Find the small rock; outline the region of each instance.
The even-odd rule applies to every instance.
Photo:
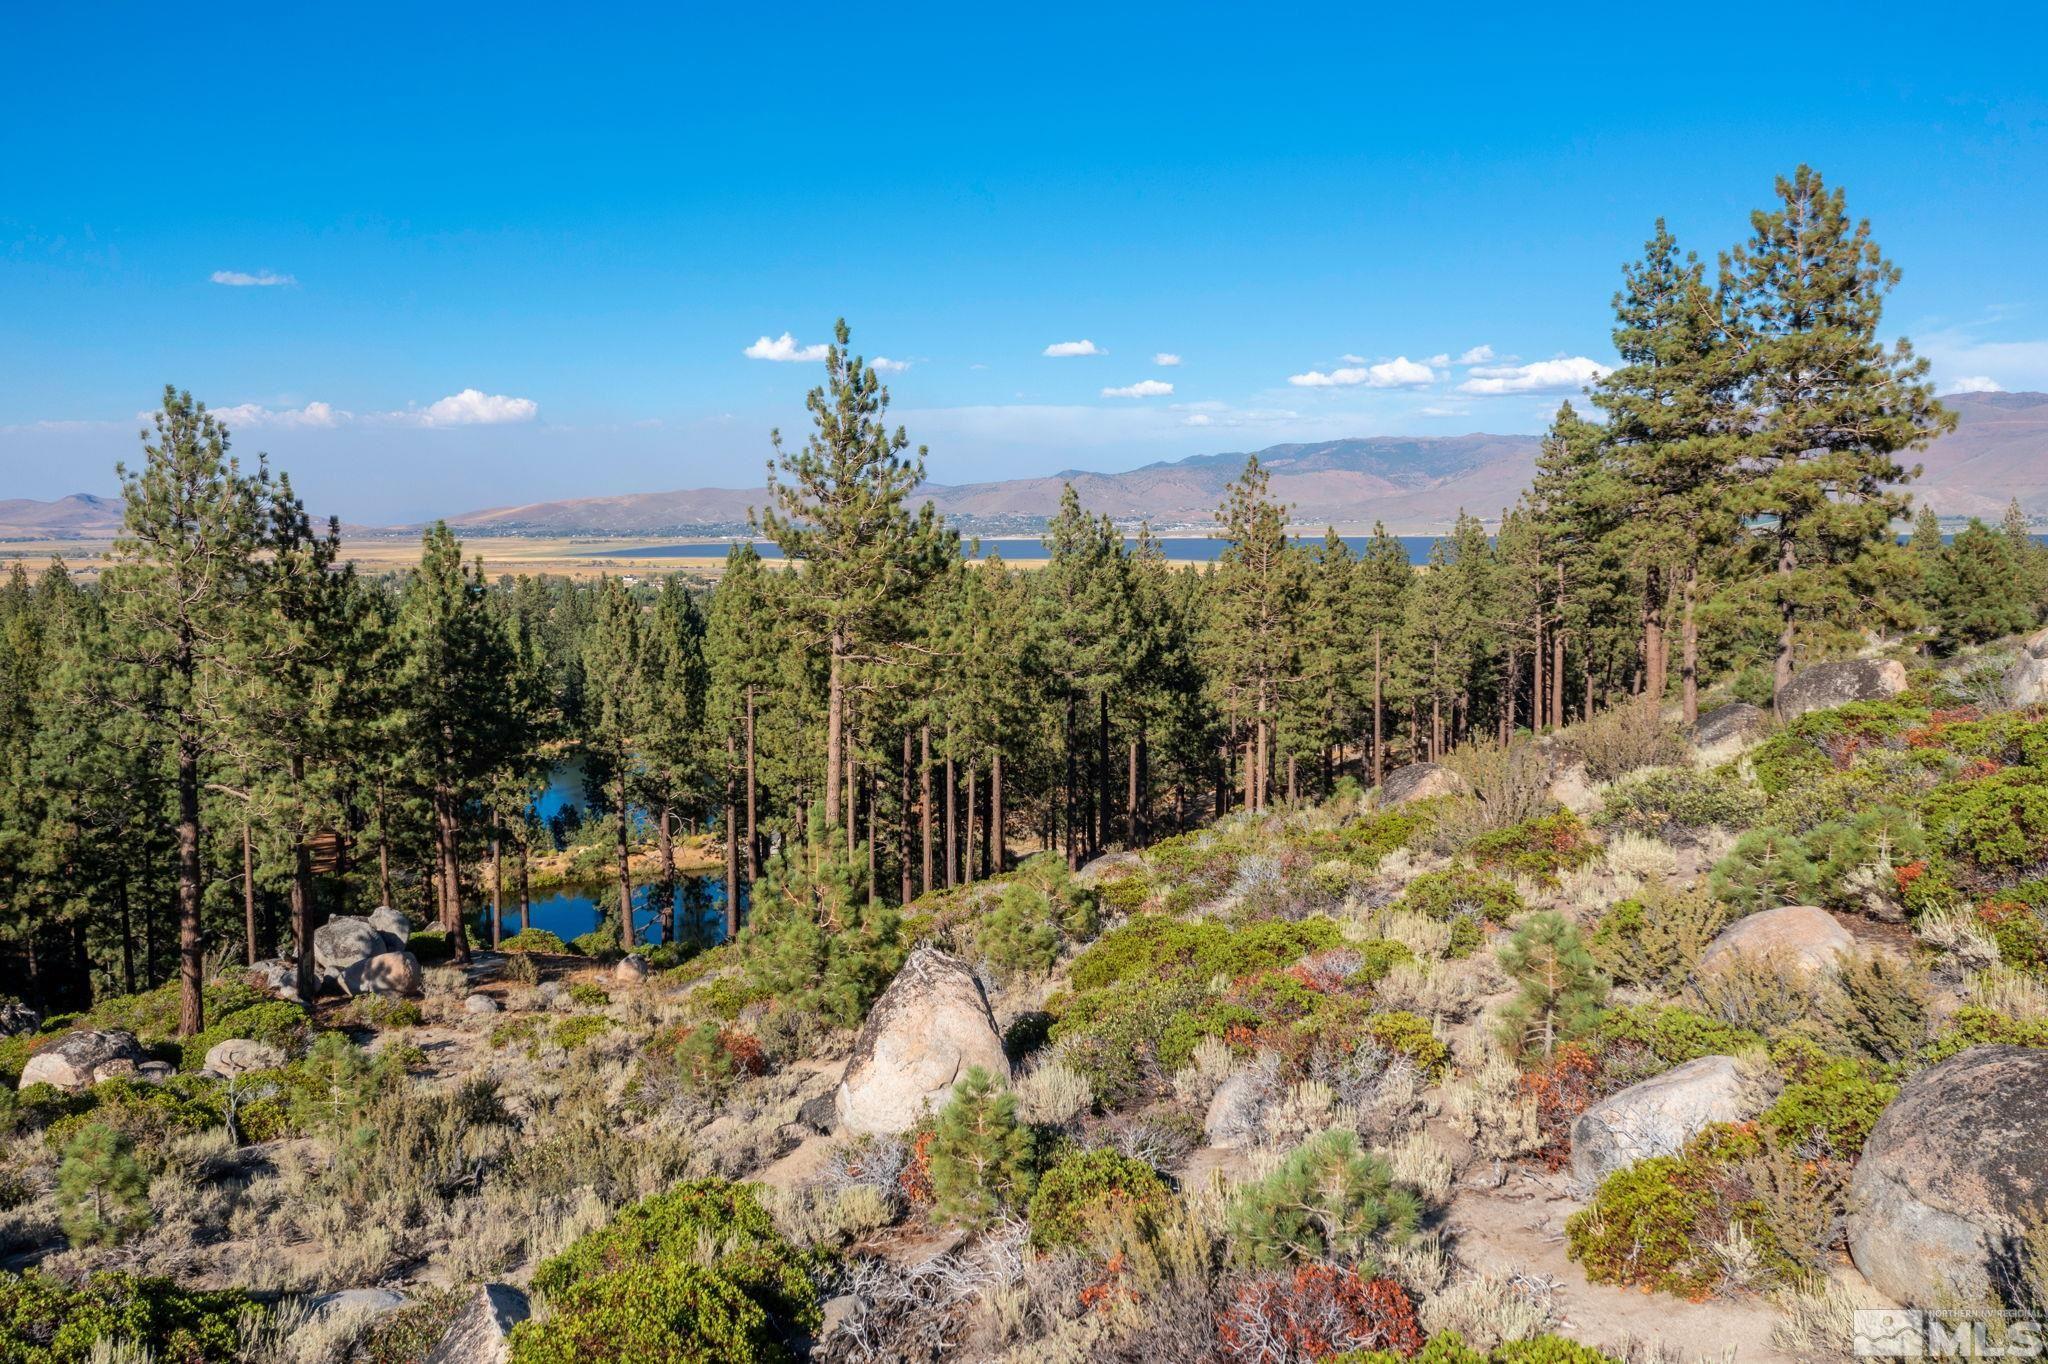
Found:
[[[840,1330],[851,1317],[858,1306],[858,1296],[846,1292],[826,1300],[821,1306],[821,1323],[816,1339],[821,1342]]]
[[[500,1012],[500,1006],[494,998],[487,994],[470,994],[464,1001],[463,1006],[465,1013],[475,1015],[488,1015]]]
[[[380,1316],[405,1305],[410,1300],[394,1290],[378,1288],[358,1288],[319,1295],[309,1300],[307,1305],[312,1317],[322,1318],[341,1312],[371,1316]]]
[[[1884,700],[1904,692],[1908,686],[1905,666],[1896,660],[1850,659],[1810,666],[1795,673],[1777,697],[1779,715],[1788,720],[1810,711],[1834,708],[1859,701]]]
[[[830,1134],[835,1124],[836,1117],[833,1094],[828,1093],[814,1097],[799,1107],[797,1120],[818,1134]]]
[[[217,1044],[207,1052],[204,1061],[204,1070],[222,1078],[230,1078],[257,1071],[277,1069],[285,1065],[287,1059],[280,1049],[264,1042],[248,1039],[228,1039]]]
[[[32,1055],[23,1067],[18,1087],[24,1089],[41,1082],[72,1092],[87,1088],[98,1080],[117,1074],[134,1074],[140,1063],[147,1059],[134,1035],[124,1030],[72,1030]]]
[[[1232,1149],[1251,1145],[1264,1101],[1260,1074],[1254,1069],[1242,1067],[1231,1072],[1217,1088],[1205,1113],[1204,1132],[1207,1143],[1212,1148]]]
[[[1006,1082],[1011,1070],[983,989],[967,963],[926,943],[916,948],[874,1005],[856,1040],[834,1100],[841,1124],[852,1132],[895,1135],[911,1129],[926,1110],[942,1106],[970,1067],[979,1066]]]
[[[350,967],[342,975],[342,987],[349,995],[382,994],[417,996],[423,989],[423,975],[417,959],[408,951],[382,952]]]
[[[439,1341],[426,1356],[423,1364],[503,1364],[509,1355],[508,1337],[513,1327],[528,1318],[531,1308],[526,1294],[507,1284],[484,1284],[472,1290]]]
[[[1693,743],[1702,757],[1711,762],[1723,762],[1765,738],[1769,728],[1769,716],[1762,708],[1742,702],[1733,702],[1709,711],[1700,716],[1694,727]]]
[[[628,955],[620,960],[615,966],[613,971],[614,979],[620,983],[635,984],[645,981],[649,974],[649,968],[645,959],[637,955]]]
[[[1753,914],[1736,921],[1716,936],[1700,956],[1699,969],[1705,971],[1726,965],[1733,956],[1785,958],[1807,972],[1834,973],[1837,955],[1855,949],[1855,937],[1823,909],[1811,906],[1789,906]]]
[[[1392,806],[1464,792],[1469,789],[1463,778],[1448,768],[1436,763],[1422,762],[1401,767],[1387,774],[1381,784],[1381,804]]]
[[[1936,1307],[1981,1301],[2010,1286],[2019,1244],[2040,1215],[2048,1194],[2048,1049],[1979,1045],[1913,1076],[1879,1118],[1856,1165],[1849,1191],[1848,1244],[1855,1266],[1883,1293],[1905,1307]]]
[[[176,1067],[167,1062],[151,1060],[139,1063],[135,1068],[136,1078],[149,1084],[162,1084],[174,1077],[177,1073]]]
[[[280,999],[303,1004],[308,1002],[301,998],[297,986],[297,970],[295,962],[282,958],[260,960],[246,970],[245,976],[252,985]]]
[[[1575,761],[1562,766],[1552,776],[1546,789],[1549,799],[1577,815],[1590,816],[1600,810],[1603,804],[1603,797],[1595,788],[1583,761]]]
[[[1115,880],[1128,873],[1142,870],[1143,858],[1136,852],[1120,851],[1104,854],[1085,864],[1076,874],[1077,883],[1084,886],[1096,886],[1107,880]]]
[[[2020,707],[2038,705],[2048,701],[2048,657],[2034,651],[2030,643],[2006,670],[2002,677],[2002,689],[2006,700],[2011,706]]]
[[[94,1083],[117,1079],[131,1079],[139,1077],[139,1062],[121,1057],[117,1057],[103,1062],[94,1067],[92,1077]]]
[[[1587,1108],[1574,1122],[1570,1133],[1573,1176],[1582,1188],[1590,1190],[1612,1173],[1654,1156],[1677,1154],[1687,1140],[1711,1123],[1737,1121],[1744,1117],[1743,1090],[1736,1061],[1729,1056],[1708,1056],[1691,1061],[1659,1076],[1633,1085]]]
[[[0,1037],[12,1037],[35,1031],[40,1026],[41,1018],[37,1011],[14,999],[0,999]]]

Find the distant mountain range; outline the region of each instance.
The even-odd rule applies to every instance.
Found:
[[[1512,503],[1533,478],[1537,436],[1476,434],[1450,437],[1370,437],[1268,447],[1257,452],[1271,475],[1273,495],[1289,504],[1296,524],[1362,529],[1381,519],[1393,533],[1431,533],[1447,528],[1462,508],[1489,520]],[[1072,482],[1086,507],[1131,524],[1147,519],[1159,529],[1207,529],[1225,486],[1244,467],[1243,451],[1196,456],[1113,474],[1072,470],[1044,477],[955,485],[927,484],[920,492],[966,531],[984,534],[1034,532],[1056,511],[1063,486]],[[1918,455],[1924,475],[1911,486],[1917,501],[1932,505],[1940,516],[1997,518],[2014,496],[2033,517],[2048,517],[2048,392],[1952,394],[1942,400],[1958,414],[1958,428]],[[447,518],[464,534],[672,538],[746,533],[749,509],[766,502],[762,488],[686,490],[552,501],[488,508]],[[0,501],[0,539],[103,539],[119,528],[121,500],[78,494],[52,502]],[[391,527],[391,533],[415,533],[418,527]]]

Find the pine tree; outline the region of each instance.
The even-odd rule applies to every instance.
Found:
[[[1370,748],[1372,755],[1371,783],[1377,785],[1384,774],[1385,719],[1384,714],[1392,649],[1406,614],[1406,598],[1417,577],[1404,546],[1386,531],[1383,522],[1377,522],[1353,575],[1354,608],[1360,640],[1370,639],[1372,676]],[[1360,656],[1361,671],[1366,660]]]
[[[989,1071],[976,1065],[959,1081],[938,1120],[930,1151],[930,1173],[937,1210],[945,1217],[973,1226],[987,1225],[1005,1208],[1022,1207],[1028,1201],[1035,1172],[1032,1130],[1017,1119],[1014,1097],[1006,1090],[998,1090]]]
[[[1961,644],[1978,644],[2029,629],[2037,621],[2038,606],[2028,593],[2023,566],[2015,559],[2011,537],[1991,530],[1975,517],[1942,552],[1934,609],[1945,643],[1952,648]]]
[[[914,515],[906,510],[907,499],[924,480],[925,447],[911,460],[902,457],[910,442],[900,426],[893,434],[883,425],[889,399],[873,368],[848,352],[849,329],[842,318],[827,354],[827,382],[807,395],[815,429],[800,452],[786,453],[778,430],[773,437],[778,458],[769,467],[770,506],[760,514],[758,526],[794,564],[801,589],[794,600],[828,659],[827,725],[823,798],[825,820],[836,824],[841,817],[848,673],[866,648],[887,648],[902,636],[901,614],[927,582],[957,558],[958,535],[944,528],[929,501]]]
[[[1571,922],[1555,912],[1543,912],[1526,917],[1499,951],[1500,966],[1522,987],[1518,996],[1502,1014],[1509,1044],[1516,1050],[1537,1050],[1548,1060],[1559,1043],[1585,1036],[1598,1021],[1608,985]]]
[[[1694,255],[1680,256],[1676,240],[1660,218],[1639,262],[1624,269],[1624,286],[1615,298],[1614,346],[1623,363],[1598,382],[1593,401],[1607,416],[1606,443],[1611,451],[1623,506],[1618,523],[1626,538],[1625,557],[1642,585],[1642,646],[1648,696],[1661,701],[1666,680],[1665,610],[1671,570],[1676,570],[1683,613],[1681,655],[1682,704],[1686,724],[1697,719],[1699,579],[1706,559],[1735,536],[1735,500],[1730,496],[1742,435],[1735,391],[1741,374],[1723,310]]]
[[[707,722],[707,702],[710,680],[705,654],[706,623],[694,597],[679,576],[671,575],[663,584],[653,610],[646,615],[634,701],[640,797],[653,820],[660,866],[659,898],[661,930],[665,941],[675,940],[674,909],[679,886],[673,840],[673,823],[679,808],[708,786],[708,769],[716,765]],[[737,833],[729,806],[722,824],[737,861]],[[738,886],[728,885],[728,900],[737,898]]]
[[[115,619],[114,645],[122,662],[151,675],[151,690],[160,707],[151,716],[167,737],[175,763],[178,931],[181,990],[179,1036],[192,1036],[204,1028],[201,986],[205,947],[201,914],[206,885],[202,849],[201,798],[205,764],[220,744],[219,711],[236,620],[258,593],[266,531],[267,468],[246,476],[229,453],[229,433],[202,404],[168,386],[153,421],[155,440],[144,434],[144,466],[135,472],[119,465],[125,503],[123,528],[113,547],[104,587]]]
[[[1286,508],[1271,499],[1269,478],[1254,454],[1226,490],[1224,505],[1216,512],[1216,537],[1228,542],[1216,568],[1208,625],[1212,678],[1220,709],[1238,723],[1247,736],[1246,793],[1248,807],[1265,809],[1271,789],[1274,727],[1287,691],[1299,681],[1301,636],[1299,618],[1305,593],[1303,557],[1286,535]]]
[[[56,1183],[61,1225],[73,1247],[117,1243],[149,1225],[153,1217],[147,1197],[149,1178],[133,1154],[132,1141],[104,1123],[92,1123],[80,1128],[64,1149]]]
[[[2048,548],[2034,537],[2031,525],[2018,499],[2014,497],[2008,504],[2002,524],[2002,533],[2016,570],[2015,583],[2020,596],[2029,608],[2029,627],[2048,614]]]
[[[594,787],[606,792],[616,823],[615,855],[620,907],[620,946],[630,953],[635,944],[631,851],[632,797],[643,714],[639,609],[618,577],[606,576],[599,587],[597,620],[585,646],[585,676],[589,688],[588,775]]]
[[[1902,339],[1888,350],[1879,338],[1884,299],[1900,276],[1872,238],[1867,221],[1850,222],[1841,189],[1827,189],[1819,173],[1804,165],[1776,184],[1781,208],[1753,213],[1751,239],[1723,260],[1722,285],[1741,358],[1746,449],[1745,514],[1769,522],[1755,537],[1755,553],[1770,579],[1762,594],[1779,622],[1773,694],[1781,694],[1794,669],[1802,634],[1896,615],[1888,600],[1891,524],[1903,516],[1909,501],[1898,487],[1912,475],[1897,458],[1954,425],[1954,416],[1935,401],[1926,362]]]

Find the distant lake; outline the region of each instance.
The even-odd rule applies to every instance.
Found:
[[[644,546],[616,551],[621,557],[646,558],[724,558],[733,542],[712,541]],[[1202,563],[1217,561],[1228,546],[1224,540],[1203,537],[1159,538],[1167,560],[1177,562]],[[1042,561],[1050,557],[1042,541],[1035,538],[984,538],[979,542],[983,556],[999,553],[1004,560],[1012,562]],[[1402,548],[1412,565],[1426,562],[1435,542],[1449,537],[1406,535],[1392,537]],[[771,542],[755,541],[755,549],[763,559],[782,559],[781,550]],[[1370,540],[1368,536],[1340,536],[1354,555],[1362,555]],[[1321,543],[1322,536],[1297,537],[1296,543],[1312,546]],[[2048,545],[2048,534],[2035,534],[2034,540]],[[1126,549],[1135,550],[1136,538],[1125,538]],[[1952,542],[1954,535],[1945,533],[1944,542]]]
[[[718,541],[659,545],[614,551],[621,557],[648,558],[721,558],[727,554],[732,542]],[[1211,562],[1220,558],[1227,547],[1226,541],[1206,537],[1160,538],[1159,542],[1167,559],[1177,562]],[[1042,541],[1036,538],[984,538],[979,541],[982,556],[998,554],[1008,562],[1042,561],[1050,557]],[[1398,536],[1393,538],[1401,545],[1412,563],[1424,563],[1437,536]],[[755,541],[755,548],[763,559],[781,559],[781,550],[771,543]],[[1371,538],[1366,536],[1341,537],[1354,554],[1361,554]],[[1297,543],[1320,544],[1322,536],[1299,537]],[[1136,549],[1136,538],[1125,538],[1126,549]]]

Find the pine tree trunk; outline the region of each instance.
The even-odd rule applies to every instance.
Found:
[[[978,763],[970,760],[966,770],[966,801],[964,830],[965,834],[963,858],[964,870],[964,883],[972,885],[976,878],[975,841],[977,818]]]
[[[1653,707],[1660,706],[1668,679],[1668,662],[1665,638],[1665,595],[1661,565],[1653,564],[1646,570],[1643,618],[1644,690]]]
[[[437,863],[436,870],[440,922],[444,933],[454,947],[456,962],[466,965],[469,960],[467,935],[460,920],[459,804],[455,791],[444,786],[436,789],[434,800]]]
[[[1540,605],[1535,616],[1532,651],[1531,718],[1532,734],[1541,735],[1546,731],[1546,685],[1545,670],[1546,636]]]
[[[920,791],[922,870],[921,893],[932,890],[934,874],[933,823],[932,805],[933,788],[929,725],[922,725],[920,729],[921,761],[920,768]]]
[[[745,736],[746,875],[750,884],[757,879],[760,847],[757,813],[757,795],[755,721],[755,697],[753,688],[749,686],[746,691]]]
[[[1789,528],[1781,521],[1779,558],[1777,572],[1780,577],[1781,602],[1780,606],[1781,622],[1774,667],[1773,710],[1780,710],[1782,694],[1792,678],[1796,637],[1796,608],[1787,579],[1796,572],[1797,562],[1796,545]]]
[[[912,770],[914,763],[912,735],[906,727],[902,735],[902,745],[899,796],[899,827],[898,856],[900,875],[899,904],[908,905],[914,898],[913,876],[911,850],[913,842],[912,819]]]
[[[180,990],[179,1037],[194,1036],[204,1029],[203,979],[204,955],[201,915],[200,753],[198,736],[189,729],[177,741],[177,791],[179,818],[177,826]]]
[[[660,865],[661,898],[658,909],[658,919],[663,943],[675,942],[675,918],[678,880],[671,827],[672,810],[665,801],[657,810],[657,841]],[[736,814],[729,799],[725,811],[725,824],[729,854],[736,855],[737,843]],[[727,760],[729,773],[735,756],[732,737],[727,735]]]
[[[1298,756],[1290,753],[1287,759],[1287,802],[1292,806],[1298,799]]]
[[[136,993],[137,987],[128,879],[125,865],[117,862],[115,886],[115,899],[121,926],[122,965],[124,992],[131,995]]]
[[[1375,628],[1374,635],[1372,771],[1372,782],[1376,787],[1382,782],[1384,774],[1384,708],[1383,685],[1383,642],[1381,630]]]
[[[1002,749],[998,746],[992,753],[991,764],[989,832],[991,847],[989,866],[993,874],[1000,874],[1007,870],[1007,829],[1005,815],[1004,767]]]
[[[1246,811],[1256,810],[1256,770],[1255,739],[1248,733],[1243,743],[1242,758],[1242,804]]]
[[[1128,740],[1125,813],[1125,840],[1127,848],[1136,849],[1139,845],[1139,825],[1141,804],[1140,767],[1141,728],[1139,733]]]
[[[1564,696],[1565,653],[1567,632],[1564,627],[1566,596],[1564,565],[1560,562],[1557,567],[1557,624],[1552,633],[1552,723],[1554,728],[1562,728],[1566,723]]]
[[[241,827],[241,841],[243,872],[243,890],[245,929],[245,964],[253,967],[258,959],[257,948],[257,922],[251,827],[245,817]]]
[[[739,838],[739,812],[731,794],[731,779],[729,775],[726,784],[727,797],[724,805],[725,851],[724,941],[732,942],[739,932],[739,907],[742,895]],[[727,760],[729,773],[737,766],[734,735],[727,733]]]
[[[877,905],[879,894],[877,880],[877,811],[876,786],[870,773],[866,804],[867,861],[867,899],[870,909]]]
[[[958,845],[956,818],[957,806],[957,776],[955,760],[951,754],[951,733],[949,728],[947,738],[948,753],[944,762],[944,807],[943,832],[945,845],[944,862],[945,885],[950,888],[959,884]]]
[[[1687,563],[1682,588],[1681,656],[1682,710],[1683,722],[1689,728],[1696,724],[1698,717],[1698,665],[1699,643],[1696,604],[1698,570],[1696,561]]]
[[[384,793],[381,785],[377,792],[376,807],[378,831],[379,901],[380,906],[391,906],[390,844],[388,831]]]
[[[501,945],[504,913],[502,839],[499,816],[494,812],[492,823],[491,853],[492,863],[492,895],[491,942],[494,952]]]
[[[630,858],[630,847],[628,835],[629,817],[625,756],[620,755],[618,765],[619,772],[616,797],[618,874],[621,899],[620,943],[623,950],[630,952],[635,945]]]
[[[845,700],[843,671],[846,642],[844,629],[835,626],[830,635],[829,650],[826,784],[824,796],[824,820],[828,828],[838,824],[841,812],[842,790],[842,763],[845,744],[844,729]]]
[[[1098,694],[1098,726],[1096,762],[1097,809],[1093,832],[1093,851],[1097,854],[1108,844],[1112,813],[1111,788],[1109,773],[1110,731],[1109,705],[1106,689]]]
[[[530,926],[531,893],[529,848],[526,838],[522,835],[518,847],[519,853],[518,876],[521,911],[520,932]]]

